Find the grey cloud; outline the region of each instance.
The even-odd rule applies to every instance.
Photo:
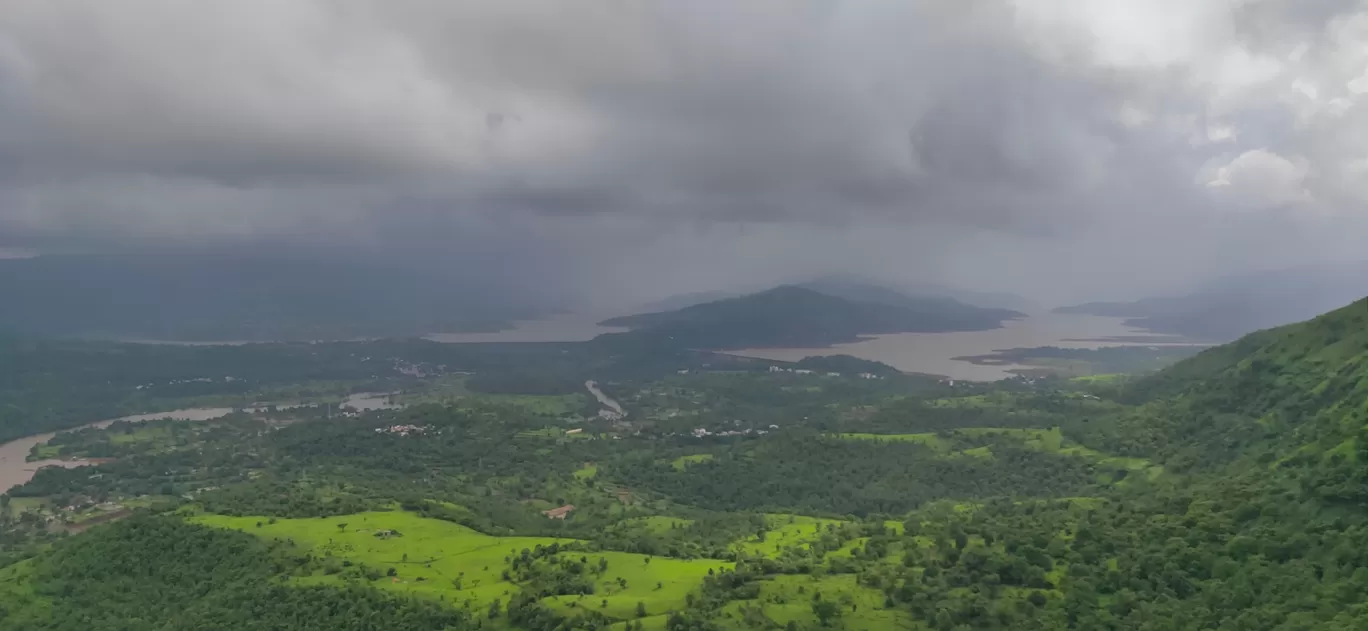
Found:
[[[1353,83],[1365,60],[1350,46],[1368,14],[1362,2],[1303,0],[1096,3],[1091,0],[921,0],[579,3],[562,0],[504,0],[500,2],[252,0],[194,5],[161,1],[9,0],[0,27],[0,247],[145,247],[147,243],[317,242],[539,262],[564,273],[597,274],[649,292],[652,279],[677,278],[681,284],[766,279],[839,267],[1007,283],[990,258],[1010,256],[1083,287],[1100,288],[1119,271],[1151,270],[1158,282],[1171,282],[1186,270],[1249,265],[1269,238],[1311,221],[1317,227],[1292,234],[1335,235],[1362,228],[1356,215],[1368,200],[1368,111]],[[1324,256],[1340,246],[1296,244],[1292,257]],[[1141,239],[1166,241],[1163,258]],[[1097,259],[1091,270],[1073,269],[1083,256]],[[721,252],[701,262],[699,248]]]

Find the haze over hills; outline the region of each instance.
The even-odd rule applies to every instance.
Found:
[[[833,296],[859,301],[904,306],[912,308],[957,309],[965,307],[999,309],[1014,312],[1005,318],[1022,317],[1020,311],[1032,309],[1031,301],[1016,295],[964,290],[948,285],[932,283],[888,284],[852,276],[841,275],[822,277],[807,281],[789,284]],[[652,313],[677,310],[696,305],[746,295],[747,292],[713,290],[683,293],[647,303],[637,308],[638,313]]]
[[[927,313],[961,314],[970,319],[992,314],[1003,320],[1019,318],[1026,315],[1016,310],[970,303],[954,296],[962,292],[944,286],[934,285],[923,286],[923,291],[906,291],[868,281],[831,277],[802,283],[798,286],[825,294],[859,302],[865,302],[902,307]]]
[[[678,310],[700,304],[738,297],[744,294],[736,292],[722,291],[702,291],[677,294],[658,300],[652,301],[640,306],[637,310],[642,313],[653,313]]]
[[[1055,309],[1060,313],[1075,313],[1128,318],[1126,324],[1160,333],[1183,335],[1199,339],[1230,340],[1253,331],[1307,319],[1368,294],[1368,264],[1307,267],[1233,275],[1206,283],[1193,292],[1179,296],[1149,298],[1131,302],[1094,302]]]
[[[972,307],[947,299],[923,299],[906,296],[877,287],[847,285],[832,290],[846,295],[835,295],[803,286],[786,285],[762,292],[695,305],[672,311],[625,316],[604,320],[600,325],[628,327],[632,332],[600,336],[605,340],[650,340],[689,348],[731,349],[765,347],[814,347],[858,340],[860,336],[886,333],[982,330],[1000,327],[1003,321],[1021,315],[1010,311]]]
[[[495,280],[353,257],[314,254],[264,253],[219,253],[124,255],[52,255],[0,261],[0,329],[27,335],[190,341],[336,340],[369,337],[422,335],[435,332],[490,331],[504,327],[512,320],[538,317],[554,309],[553,300],[502,286]]]

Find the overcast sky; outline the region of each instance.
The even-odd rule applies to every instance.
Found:
[[[1161,292],[1223,272],[1359,257],[1368,234],[1368,3],[1345,0],[487,0],[235,0],[224,2],[169,0],[0,0],[0,254],[254,243],[331,245],[517,271],[518,278],[577,284],[580,295],[598,300],[760,284],[838,271],[890,280],[943,280],[983,290],[1013,290],[1054,302]]]

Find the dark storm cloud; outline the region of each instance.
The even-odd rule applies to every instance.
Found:
[[[711,258],[776,276],[756,255],[787,269],[845,266],[926,270],[954,277],[992,278],[992,266],[961,262],[965,250],[1011,252],[1063,274],[1069,257],[1097,250],[1129,270],[1155,258],[1152,244],[1136,246],[1134,236],[1174,239],[1166,249],[1176,269],[1200,262],[1188,249],[1224,252],[1207,266],[1246,265],[1269,236],[1313,222],[1310,233],[1344,234],[1368,198],[1368,119],[1364,3],[1330,0],[1237,2],[1042,0],[922,0],[578,3],[561,0],[504,0],[500,2],[253,0],[229,2],[9,0],[0,23],[0,248],[145,247],[148,243],[303,242],[355,244],[404,254],[438,252],[610,273],[629,257],[642,275],[659,274],[695,247],[728,251]],[[1321,253],[1322,245],[1292,247],[1300,257]],[[1102,270],[1079,283],[1104,283]]]

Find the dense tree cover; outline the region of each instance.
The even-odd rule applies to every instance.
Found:
[[[138,516],[59,543],[52,552],[28,561],[22,569],[29,592],[1,584],[0,626],[16,631],[117,629],[130,631],[161,629],[394,630],[472,629],[476,625],[462,612],[421,601],[398,599],[369,588],[289,587],[282,578],[313,562],[277,544],[268,544],[246,534],[189,525],[173,517]]]
[[[631,344],[646,341],[679,348],[729,349],[763,347],[814,347],[857,340],[862,334],[980,330],[998,328],[1003,320],[1013,317],[1014,312],[973,307],[952,301],[927,301],[914,306],[848,299],[797,286],[782,286],[768,291],[686,307],[675,311],[619,317],[604,321],[603,325],[630,327],[632,332],[602,335],[599,339],[608,344]]]
[[[1207,353],[1154,378],[1136,383],[1128,395],[1148,402],[1115,418],[1094,419],[1138,452],[1159,455],[1166,466],[1190,470],[1190,475],[1106,490],[1103,498],[1053,503],[990,501],[965,512],[941,506],[916,511],[906,523],[906,536],[888,543],[903,556],[897,565],[859,552],[840,565],[858,573],[861,584],[884,591],[886,607],[907,610],[936,629],[1358,629],[1368,623],[1364,537],[1368,535],[1368,475],[1362,473],[1368,454],[1363,402],[1368,381],[1368,305],[1358,304],[1307,324],[1261,333],[1242,343]]]

